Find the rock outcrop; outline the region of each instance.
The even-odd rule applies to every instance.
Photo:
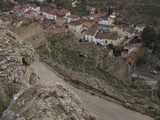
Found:
[[[48,87],[40,85],[26,89],[21,93],[17,95],[18,98],[9,106],[7,110],[3,113],[2,120],[25,120],[29,119],[36,120],[97,120],[97,118],[92,114],[88,114],[88,112],[81,103],[78,97],[71,91],[64,86],[60,84],[57,84],[53,86],[48,86]]]
[[[32,66],[32,62],[36,59],[34,49],[30,46],[24,43],[18,36],[13,33],[9,31],[4,27],[0,25],[0,99],[0,114],[2,114],[1,120],[25,120],[29,119],[40,120],[97,120],[97,117],[87,111],[82,104],[77,96],[71,91],[66,88],[62,85],[58,84],[53,85],[43,84],[41,83],[39,78],[36,74]]]
[[[17,36],[13,33],[9,31],[4,27],[0,25],[0,99],[0,114],[1,114],[3,110],[7,107],[9,103],[11,98],[12,98],[13,94],[17,93],[19,90],[28,86],[29,86],[29,82],[33,80],[32,78],[36,78],[37,77],[33,77],[33,75],[35,75],[30,64],[31,64],[34,58],[34,49],[30,46],[29,46],[22,42],[22,40]]]

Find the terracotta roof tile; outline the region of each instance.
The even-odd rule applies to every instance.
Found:
[[[34,11],[31,10],[29,10],[25,12],[25,14],[29,14]]]
[[[101,32],[97,33],[96,38],[102,39],[106,39],[117,40],[118,38],[118,32],[114,32],[106,31],[103,32],[102,30]]]
[[[44,19],[44,16],[38,15],[34,17],[36,18],[35,19],[39,20]]]
[[[70,25],[77,26],[81,24],[83,24],[79,21],[72,21],[68,24]]]
[[[60,11],[60,12],[65,13],[65,14],[70,12],[68,9],[64,8],[63,7]]]
[[[106,16],[106,13],[99,12],[101,13],[98,13],[93,16],[94,18],[95,19],[100,18]]]
[[[87,35],[95,35],[96,34],[99,29],[100,31],[100,25],[96,24],[92,25],[86,32]]]
[[[73,19],[77,19],[81,18],[77,15],[71,15],[67,17],[69,17],[69,18]]]

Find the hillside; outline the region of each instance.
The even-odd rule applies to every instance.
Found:
[[[71,5],[70,0],[59,0],[56,2],[62,3],[63,6],[68,8],[69,9],[74,13],[76,10],[77,8],[77,11],[81,12],[81,11],[85,12],[88,7],[93,7],[97,8],[106,12],[111,8],[115,11],[119,13],[120,13],[120,15],[124,20],[125,21],[130,24],[150,24],[156,26],[158,26],[160,23],[160,13],[159,15],[160,7],[160,1],[158,0],[125,0],[127,1],[121,0],[111,0],[113,1],[107,0],[80,0],[83,2],[76,8],[72,8]],[[77,12],[76,12],[76,14],[81,14]]]
[[[152,94],[151,88],[147,85],[143,79],[135,78],[134,82],[130,82],[129,76],[129,69],[126,64],[122,59],[116,58],[112,58],[108,56],[108,50],[103,47],[98,47],[91,43],[79,43],[78,39],[76,39],[72,33],[57,34],[50,32],[42,32],[40,36],[44,39],[45,35],[46,39],[42,46],[37,49],[40,56],[41,60],[46,62],[50,66],[52,67],[65,77],[66,81],[70,83],[79,88],[84,89],[94,95],[95,94],[108,99],[112,98],[117,100],[121,102],[125,106],[135,110],[155,117],[159,115],[159,108],[156,106],[160,104],[157,99],[151,97],[154,93]],[[79,53],[86,53],[86,59],[79,57],[82,55]],[[36,41],[37,39],[33,36],[29,38]],[[107,71],[107,69],[112,69],[112,71]],[[154,106],[152,109],[148,106]],[[108,95],[111,98],[107,98]],[[41,37],[37,37],[38,39]],[[37,36],[38,34],[34,35]]]
[[[32,46],[26,44],[22,39],[12,32],[6,29],[4,26],[0,25],[0,83],[0,114],[2,115],[1,120],[28,120],[26,119],[43,120],[52,119],[59,120],[57,119],[64,120],[78,120],[82,119],[87,120],[99,120],[96,116],[88,112],[82,104],[77,96],[70,90],[63,85],[57,84],[51,80],[46,79],[42,80],[38,77],[36,72],[32,65],[33,61],[37,59],[37,56]]]

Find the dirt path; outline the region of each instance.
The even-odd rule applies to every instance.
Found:
[[[64,81],[57,73],[57,72],[50,68],[45,65],[46,64],[39,61],[37,61],[33,64],[37,72],[37,73],[40,77],[41,81],[43,81],[44,84],[55,84],[55,82],[59,82],[64,84],[69,88],[75,92],[79,97],[84,105],[85,105],[87,109],[97,115],[100,119],[101,120],[153,120],[153,119],[147,116],[131,110],[127,109],[122,106],[117,104],[100,98],[96,96],[92,96],[92,95],[88,93],[74,87]]]

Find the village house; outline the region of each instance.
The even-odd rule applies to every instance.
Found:
[[[136,26],[135,30],[140,33],[143,32],[143,31],[145,27],[145,26],[140,27],[142,26]]]
[[[136,71],[135,70],[137,59],[135,54],[134,53],[130,53],[126,58],[126,62],[128,62],[131,68],[132,72]]]
[[[65,18],[67,23],[70,23],[72,21],[76,21],[80,19],[80,17],[76,15],[72,15],[64,17]]]
[[[93,18],[95,21],[99,21],[97,20],[106,16],[106,13],[100,12],[98,13],[94,15],[93,14]]]
[[[69,30],[71,30],[73,32],[81,32],[82,28],[82,23],[79,21],[71,21],[68,25]]]
[[[90,9],[90,15],[94,15],[96,12],[96,7],[95,9],[94,7]]]
[[[95,24],[95,21],[93,20],[83,20],[82,23],[83,28],[86,29],[90,28],[91,26]]]
[[[38,16],[35,16],[34,20],[35,18],[35,21],[43,21],[44,20],[44,16],[40,15],[36,15]]]
[[[52,14],[47,11],[43,11],[42,13],[45,18],[49,20],[53,20],[52,21],[54,20],[55,21],[57,17],[56,15]]]
[[[64,17],[65,15],[66,14],[61,12],[57,9],[52,9],[49,13],[48,11],[49,14],[56,15],[56,17]]]
[[[115,46],[119,45],[121,42],[120,38],[119,40],[118,32],[103,31],[100,31],[100,33],[99,31],[95,37],[94,42],[96,43],[100,43],[98,44],[104,45],[113,44]]]
[[[86,32],[85,36],[85,40],[90,41],[88,42],[92,42],[95,41],[95,37],[99,30],[100,30],[101,26],[97,24],[95,24],[91,26]]]
[[[65,14],[65,16],[70,16],[71,14],[71,13],[68,9],[64,8],[63,8],[59,11]]]
[[[56,20],[56,25],[63,26],[66,24],[65,19],[62,17],[58,17]]]
[[[106,18],[102,18],[98,20],[98,24],[103,25],[112,25],[113,21],[111,20],[110,22],[110,19]]]
[[[13,7],[13,11],[16,13],[20,13],[22,8],[22,6],[21,5],[17,5]]]
[[[110,31],[117,31],[119,35],[119,36],[124,38],[127,37],[129,39],[133,38],[134,34],[134,32],[135,30],[129,27],[124,27],[120,25],[118,26],[111,27]]]
[[[31,10],[29,10],[25,12],[24,15],[25,18],[30,18],[33,19],[36,15],[37,17],[37,13]]]

